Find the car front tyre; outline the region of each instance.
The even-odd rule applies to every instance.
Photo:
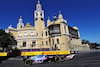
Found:
[[[32,64],[32,61],[30,59],[26,59],[25,61],[25,65],[27,65],[27,66]]]

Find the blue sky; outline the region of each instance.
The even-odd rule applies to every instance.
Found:
[[[91,42],[95,42],[100,43],[100,0],[40,0],[40,2],[42,5],[42,9],[44,10],[45,14],[45,24],[46,24],[48,16],[49,16],[52,21],[53,21],[52,17],[55,15],[57,15],[58,17],[59,11],[60,9],[62,13],[62,14],[67,21],[69,26],[73,27],[76,26],[79,28],[80,36],[81,34],[81,39],[86,39],[90,41]],[[35,9],[38,0],[0,0],[0,29],[5,29],[10,25],[12,25],[15,29],[17,26],[18,20],[20,15],[24,16],[23,17],[23,20],[25,24],[28,22],[32,25],[34,25],[34,17],[33,12],[36,8]]]

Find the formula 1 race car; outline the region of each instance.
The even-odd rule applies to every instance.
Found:
[[[50,55],[52,56],[48,55],[45,55],[42,54],[34,56],[27,58],[25,58],[23,59],[25,63],[25,65],[37,64],[38,63],[50,62],[55,61],[56,62],[60,62],[71,59],[76,55],[74,54],[66,55],[60,56],[56,55],[54,56]]]
[[[39,63],[43,63],[47,58],[47,56],[42,54],[34,56],[33,56],[26,59],[25,61],[25,65],[29,65]]]
[[[30,57],[26,58],[28,57],[25,58],[25,56],[23,60],[25,63],[25,65],[29,65],[33,64],[42,63],[55,61],[56,62],[65,61],[59,56],[49,56],[41,54],[39,55],[38,55]]]

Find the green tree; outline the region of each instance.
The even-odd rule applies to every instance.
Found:
[[[17,43],[17,42],[14,37],[14,36],[11,35],[11,33],[7,33],[2,29],[0,29],[0,47],[4,48],[3,49],[8,47],[8,45],[16,45]]]
[[[95,50],[97,46],[100,46],[96,43],[89,43],[91,44],[91,48],[95,48]]]
[[[87,44],[91,47],[89,48],[97,48],[95,47],[100,46],[96,43],[90,43],[89,40],[83,39],[82,42],[82,44]]]
[[[89,45],[90,44],[89,40],[83,39],[82,42],[82,44],[88,44]]]

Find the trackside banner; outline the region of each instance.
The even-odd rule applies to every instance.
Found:
[[[21,52],[21,56],[28,56],[41,54],[46,55],[58,55],[56,54],[61,55],[66,54],[70,54],[70,51],[39,51],[35,52]]]
[[[0,56],[7,56],[7,53],[5,52],[0,52]]]

